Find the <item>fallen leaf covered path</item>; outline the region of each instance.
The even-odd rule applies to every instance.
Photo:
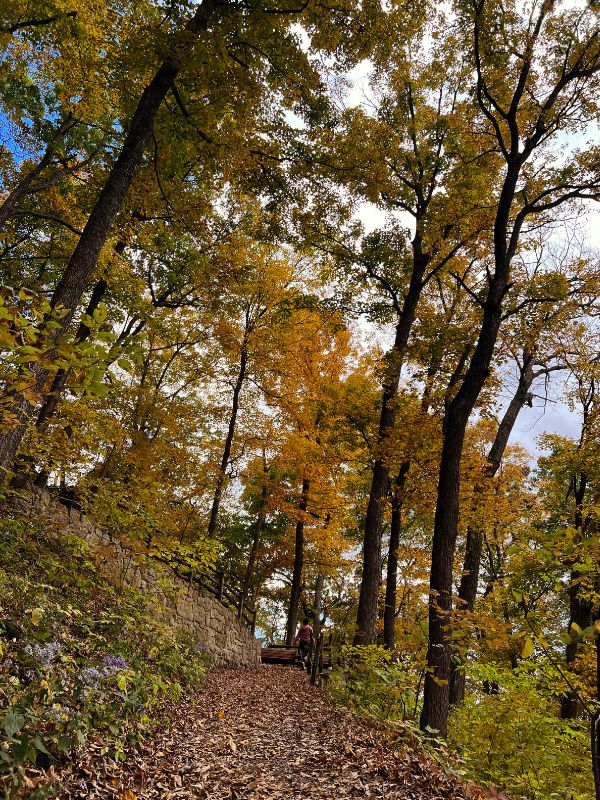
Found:
[[[201,693],[183,707],[169,725],[144,742],[139,752],[131,755],[124,764],[99,765],[93,758],[77,770],[64,797],[110,798],[148,800],[152,798],[214,800],[289,800],[293,798],[379,798],[413,800],[468,800],[474,796],[460,781],[444,772],[423,755],[396,750],[383,732],[350,714],[332,707],[325,692],[310,685],[304,672],[289,667],[265,666],[256,670],[218,671],[209,675]]]

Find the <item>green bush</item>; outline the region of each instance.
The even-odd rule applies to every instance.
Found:
[[[390,651],[378,645],[355,647],[343,646],[330,683],[330,692],[335,702],[362,714],[378,719],[401,721],[412,719],[415,713],[415,696],[412,678],[401,665],[393,662]]]
[[[513,800],[592,800],[594,793],[590,759],[588,754],[589,742],[588,726],[583,722],[570,722],[558,719],[554,701],[541,695],[538,690],[539,675],[533,665],[526,663],[513,672],[486,665],[472,665],[468,676],[481,686],[485,681],[497,685],[499,693],[491,694],[476,692],[468,695],[465,704],[453,712],[449,727],[449,745],[460,754],[466,775],[482,783],[494,785]]]
[[[177,699],[183,690],[200,682],[208,660],[195,644],[156,620],[147,605],[147,599],[137,590],[111,582],[81,540],[71,534],[43,530],[39,525],[6,518],[0,521],[0,707],[7,710],[0,713],[0,792],[15,798],[26,781],[27,768],[32,765],[44,767],[68,757],[83,746],[91,735],[114,757],[122,759],[127,742],[137,742],[167,699]],[[47,787],[27,796],[43,797]]]

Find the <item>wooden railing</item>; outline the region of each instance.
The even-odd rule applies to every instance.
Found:
[[[236,576],[228,573],[222,568],[203,567],[202,572],[196,572],[183,560],[175,557],[163,558],[156,554],[152,556],[160,561],[169,565],[177,576],[186,581],[192,586],[200,589],[215,597],[220,603],[235,613],[238,618],[248,626],[254,636],[256,626],[256,609],[249,605],[242,589],[242,583]]]
[[[149,555],[154,559],[171,567],[175,574],[192,585],[204,590],[213,596],[226,607],[233,611],[241,621],[245,623],[254,635],[256,626],[256,609],[249,606],[243,591],[242,582],[235,576],[222,569],[204,567],[201,573],[195,573],[187,562],[173,554],[166,556],[154,552]],[[47,491],[57,496],[60,502],[67,507],[82,511],[82,505],[77,496],[76,488],[48,487]]]

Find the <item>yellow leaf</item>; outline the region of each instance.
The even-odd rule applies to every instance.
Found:
[[[219,719],[223,719],[225,715],[225,713],[223,709],[221,709],[218,713],[218,717]]]
[[[572,638],[576,638],[580,636],[583,632],[581,627],[575,622],[571,622],[569,630],[569,634]]]
[[[130,790],[128,789],[126,790],[125,790],[122,796],[122,800],[137,800],[137,796]]]
[[[525,636],[519,641],[520,654],[522,658],[529,658],[533,654],[534,650],[534,645],[532,640],[529,636]]]
[[[43,609],[39,608],[37,608],[32,610],[31,614],[31,618],[32,624],[37,626],[39,623],[43,615]]]

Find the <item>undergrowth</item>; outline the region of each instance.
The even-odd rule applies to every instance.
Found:
[[[126,746],[138,742],[167,704],[178,699],[184,690],[200,683],[207,666],[207,657],[193,642],[158,621],[145,596],[130,586],[122,586],[110,578],[82,540],[68,532],[47,529],[44,524],[5,517],[0,520],[0,710],[0,795],[9,798],[27,797],[33,800],[54,795],[56,788],[48,778],[54,764],[68,763],[90,737],[115,759],[123,758]]]
[[[334,702],[359,714],[384,723],[403,745],[413,746],[417,742],[452,773],[487,787],[490,797],[514,800],[593,800],[594,789],[587,747],[587,726],[583,720],[561,720],[557,713],[556,698],[542,696],[539,691],[540,666],[524,664],[520,669],[511,670],[471,665],[468,680],[470,688],[465,703],[451,713],[448,742],[437,740],[434,732],[425,738],[419,729],[418,676],[393,661],[389,651],[379,645],[361,647],[342,647],[328,688]],[[483,688],[491,683],[497,688],[494,693],[486,693]]]

